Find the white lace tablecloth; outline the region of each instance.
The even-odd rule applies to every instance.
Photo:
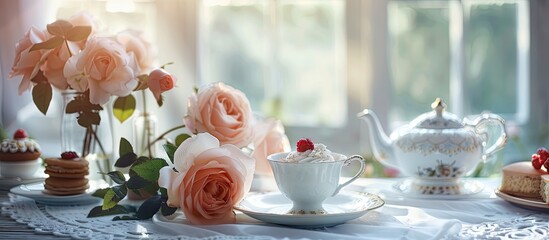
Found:
[[[282,238],[299,239],[305,238],[318,239],[469,239],[546,239],[549,235],[549,215],[540,211],[524,209],[511,204],[495,196],[494,190],[499,184],[499,179],[479,179],[486,187],[481,193],[462,199],[448,200],[416,199],[403,196],[394,190],[393,186],[399,179],[361,179],[347,188],[351,190],[372,192],[381,196],[387,202],[382,208],[369,212],[360,218],[334,227],[315,229],[298,229],[260,222],[237,212],[237,224],[206,226],[196,226],[173,222],[143,221],[111,221],[112,217],[86,218],[87,213],[94,206],[45,206],[25,197],[10,195],[10,201],[2,202],[2,215],[9,216],[14,220],[31,228],[38,234],[48,234],[76,239],[278,239]]]

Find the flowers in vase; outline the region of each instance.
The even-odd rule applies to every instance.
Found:
[[[101,121],[99,112],[103,110],[102,105],[106,104],[112,97],[116,97],[113,109],[113,114],[121,123],[131,117],[136,107],[136,102],[132,94],[133,90],[145,92],[147,88],[154,94],[158,104],[162,104],[162,93],[174,87],[176,78],[163,69],[165,65],[156,69],[149,73],[155,67],[156,49],[145,39],[140,31],[132,30],[127,30],[114,35],[99,34],[93,18],[88,13],[79,13],[66,20],[59,20],[47,25],[44,31],[32,26],[16,45],[14,62],[8,77],[22,76],[18,90],[20,94],[31,89],[34,103],[43,114],[47,113],[52,97],[53,88],[74,92],[78,95],[66,105],[65,113],[72,114],[78,114],[78,124],[85,129],[82,149],[64,149],[74,151],[79,151],[83,157],[88,155],[92,144],[98,143],[104,157],[106,154],[97,135],[96,130]],[[100,171],[105,174],[110,173],[110,163],[105,165],[106,169],[99,167]],[[153,77],[149,87],[149,75]]]

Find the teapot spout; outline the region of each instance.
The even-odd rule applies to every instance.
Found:
[[[393,149],[391,140],[384,131],[375,113],[369,109],[365,109],[357,114],[357,117],[364,120],[367,124],[368,127],[370,144],[372,148],[374,155],[378,161],[384,165],[389,167],[398,168],[398,166]]]

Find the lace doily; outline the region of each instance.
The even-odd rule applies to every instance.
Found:
[[[46,206],[35,202],[31,199],[15,195],[10,194],[10,202],[3,202],[1,211],[2,215],[9,216],[18,223],[24,224],[33,229],[38,234],[51,234],[56,236],[69,237],[76,239],[111,240],[128,239],[161,239],[165,240],[186,239],[214,240],[221,239],[274,239],[266,236],[232,236],[222,235],[199,238],[195,238],[187,236],[177,236],[165,234],[166,230],[150,221],[112,221],[113,216],[90,218],[85,217],[94,205],[82,206]]]
[[[18,223],[25,224],[39,234],[48,234],[76,239],[91,239],[95,240],[106,239],[163,239],[167,240],[178,239],[197,239],[206,240],[229,239],[275,239],[267,236],[233,236],[221,234],[213,236],[199,238],[180,235],[170,235],[169,230],[150,221],[112,221],[112,216],[93,218],[86,218],[87,214],[94,205],[84,206],[47,206],[35,203],[32,199],[10,194],[10,202],[2,202],[1,215],[9,216]],[[444,238],[450,240],[459,239],[546,239],[549,234],[549,215],[535,214],[516,218],[471,225],[465,224],[458,235],[447,236]]]
[[[499,239],[526,239],[530,240],[535,239],[547,239],[549,235],[549,217],[546,215],[536,214],[534,215],[526,216],[513,219],[509,219],[492,222],[488,222],[469,226],[465,226],[457,236],[447,236],[446,239]]]

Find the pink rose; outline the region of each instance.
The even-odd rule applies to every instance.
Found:
[[[45,61],[41,68],[44,75],[53,86],[59,89],[67,89],[68,85],[67,80],[63,73],[65,65],[71,54],[75,54],[79,52],[80,48],[78,44],[73,42],[68,42],[70,49],[70,54],[65,44],[63,44],[49,52]]]
[[[251,108],[248,100],[243,93],[233,88],[222,83],[214,83],[200,89],[197,94],[189,97],[188,108],[188,113],[184,120],[187,127],[191,132],[195,133],[208,132],[217,138],[223,144],[233,144],[241,148],[247,146],[252,140],[252,120]]]
[[[116,38],[118,42],[122,44],[128,53],[132,51],[135,56],[141,70],[146,72],[152,68],[155,63],[156,55],[157,55],[156,50],[150,42],[145,39],[144,35],[141,31],[133,30],[127,30],[117,34]]]
[[[267,174],[272,175],[272,170],[268,161],[267,156],[276,153],[290,151],[291,147],[288,138],[285,134],[284,128],[282,124],[279,120],[268,118],[255,124],[254,129],[255,136],[253,142],[254,149],[251,155],[256,161],[256,173]]]
[[[35,44],[45,41],[47,37],[45,32],[40,30],[35,27],[31,27],[25,34],[25,36],[21,39],[20,39],[16,45],[15,54],[15,58],[11,70],[9,74],[9,79],[15,76],[22,75],[23,77],[19,86],[18,92],[21,94],[26,90],[30,89],[31,85],[31,80],[35,77],[38,72],[40,67],[40,63],[46,52],[47,51],[42,50],[38,50],[29,52],[30,48]]]
[[[250,189],[254,171],[254,160],[245,154],[238,148],[233,145],[224,145],[220,147],[219,142],[215,137],[208,133],[201,133],[184,141],[175,152],[174,161],[174,166],[163,167],[160,171],[159,186],[166,188],[168,193],[168,204],[173,207],[180,207],[191,224],[213,224],[232,223],[236,221],[233,211],[233,206],[241,200]]]
[[[75,55],[68,60],[64,68],[64,75],[67,79],[70,86],[74,89],[82,92],[89,89],[90,93],[90,102],[96,104],[103,104],[107,102],[111,95],[121,96],[125,96],[129,95],[138,83],[135,72],[138,68],[136,64],[133,54],[128,54],[121,45],[112,39],[108,38],[98,38],[88,39],[87,46],[79,54]]]
[[[153,94],[157,101],[160,101],[161,95],[164,92],[172,89],[174,86],[176,82],[176,78],[166,71],[163,69],[159,68],[154,70],[149,74],[148,85],[148,86],[150,90]]]

